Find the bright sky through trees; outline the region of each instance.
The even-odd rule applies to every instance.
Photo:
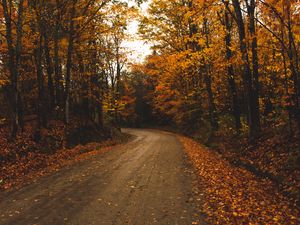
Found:
[[[147,55],[151,54],[151,52],[150,45],[143,40],[140,39],[138,33],[138,19],[135,19],[129,23],[128,29],[127,31],[130,36],[129,40],[128,40],[123,43],[123,47],[128,51],[130,52],[128,55],[128,61],[131,62],[142,62]],[[140,5],[139,10],[141,10],[142,14],[145,14],[147,10],[149,3],[150,2],[147,2]],[[135,2],[131,0],[128,0],[129,7],[130,6],[136,6]]]

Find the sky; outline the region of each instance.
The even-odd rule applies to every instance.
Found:
[[[138,36],[138,20],[134,20],[129,23],[127,33],[131,36],[130,40],[128,40],[123,43],[123,47],[129,52],[128,57],[129,62],[136,63],[142,63],[146,56],[150,54],[151,54],[150,44],[148,44],[143,40],[141,40]],[[144,3],[140,6],[140,11],[141,9],[142,13],[146,13],[149,3]],[[129,6],[133,6],[136,5],[133,0],[128,0],[128,2]]]

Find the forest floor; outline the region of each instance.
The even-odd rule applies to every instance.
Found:
[[[300,224],[300,211],[299,207],[279,191],[277,185],[269,179],[259,177],[245,168],[239,166],[235,166],[215,151],[208,148],[189,138],[179,136],[180,141],[182,142],[187,153],[198,172],[198,183],[202,191],[201,195],[203,204],[202,209],[204,214],[207,215],[206,220],[211,224],[280,224],[284,225],[291,224]]]
[[[177,224],[181,225],[194,224],[300,224],[300,212],[299,207],[283,194],[272,180],[259,177],[243,167],[233,165],[222,155],[203,146],[194,140],[168,132],[149,129],[126,129],[127,137],[132,137],[128,143],[110,147],[117,142],[92,143],[65,150],[61,150],[51,154],[34,153],[34,158],[23,165],[18,161],[18,169],[9,167],[1,168],[1,173],[7,177],[0,193],[0,224],[7,225],[40,224],[121,224]],[[9,171],[19,171],[14,173],[9,174]],[[10,180],[8,176],[15,177]]]
[[[256,141],[250,142],[247,137],[238,136],[231,135],[230,132],[224,133],[224,131],[219,133],[207,146],[219,153],[224,159],[234,166],[246,169],[258,177],[269,179],[279,191],[285,195],[294,204],[300,206],[300,140],[299,138],[300,134],[294,133],[292,136],[287,129],[278,129],[271,127],[263,130],[260,136]]]
[[[73,126],[69,128],[70,134],[66,135],[64,122],[55,121],[51,121],[47,129],[42,129],[42,139],[38,142],[34,141],[34,125],[30,124],[26,125],[23,132],[19,132],[15,141],[11,142],[8,139],[9,128],[4,126],[0,130],[0,191],[18,187],[30,182],[38,178],[54,172],[75,162],[84,160],[91,156],[104,153],[111,150],[113,146],[127,142],[130,136],[126,134],[122,134],[118,131],[111,135],[103,134],[109,131],[95,131],[94,128],[89,126],[85,128],[77,124],[76,121],[72,121]],[[96,133],[92,135],[88,134],[87,131]],[[81,127],[80,131],[77,127]]]

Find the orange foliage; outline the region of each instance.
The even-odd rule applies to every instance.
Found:
[[[300,224],[299,214],[300,212],[296,206],[291,206],[286,198],[278,192],[272,183],[266,179],[259,179],[248,171],[231,165],[217,154],[202,146],[196,142],[188,138],[180,136],[179,139],[183,143],[185,150],[199,174],[199,183],[203,191],[202,196],[204,199],[203,211],[207,216],[207,221],[213,224]]]

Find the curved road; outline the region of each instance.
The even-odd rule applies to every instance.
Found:
[[[43,178],[18,190],[0,193],[0,225],[49,225],[59,225],[63,224],[86,225],[92,224],[101,225],[121,225],[130,224],[135,225],[158,224],[165,225],[186,224],[200,224],[200,220],[196,217],[196,209],[193,196],[193,173],[179,141],[170,133],[154,130],[146,130],[126,129],[125,131],[135,136],[134,140],[109,152],[79,163]]]

